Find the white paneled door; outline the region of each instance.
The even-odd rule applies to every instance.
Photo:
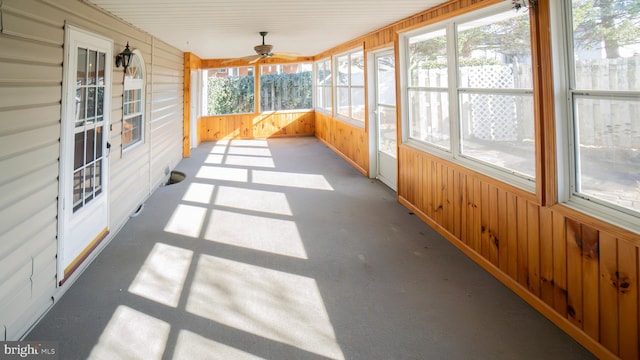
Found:
[[[108,141],[110,110],[112,61],[113,44],[111,40],[94,35],[72,26],[66,25],[66,31],[61,139],[59,224],[58,281],[64,281],[108,232]]]

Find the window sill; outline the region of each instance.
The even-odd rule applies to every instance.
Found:
[[[343,122],[347,124],[358,128],[365,129],[365,122],[348,118],[341,115],[334,116],[334,118],[339,121]]]
[[[572,196],[569,200],[559,203],[559,204],[603,222],[640,235],[640,218],[626,213],[577,196]]]

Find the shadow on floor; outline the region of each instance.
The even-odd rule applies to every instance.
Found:
[[[590,354],[395,201],[395,193],[377,181],[368,180],[314,138],[282,139],[204,143],[176,168],[187,175],[185,181],[157,189],[138,216],[132,218],[93,263],[29,335],[27,340],[58,341],[62,359],[496,359],[593,359]]]

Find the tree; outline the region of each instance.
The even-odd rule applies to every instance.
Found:
[[[588,50],[604,47],[606,53],[606,57],[611,59],[620,57],[620,46],[640,44],[640,1],[636,0],[573,0],[573,20],[574,44],[576,48]]]

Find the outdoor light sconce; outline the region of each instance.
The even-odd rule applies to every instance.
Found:
[[[125,48],[121,53],[116,56],[115,66],[118,68],[122,65],[124,68],[125,73],[130,64],[133,54],[129,48],[129,45],[127,41],[127,44]]]
[[[535,8],[537,4],[537,0],[511,0],[514,9],[517,11],[524,8],[525,9],[531,9]]]

